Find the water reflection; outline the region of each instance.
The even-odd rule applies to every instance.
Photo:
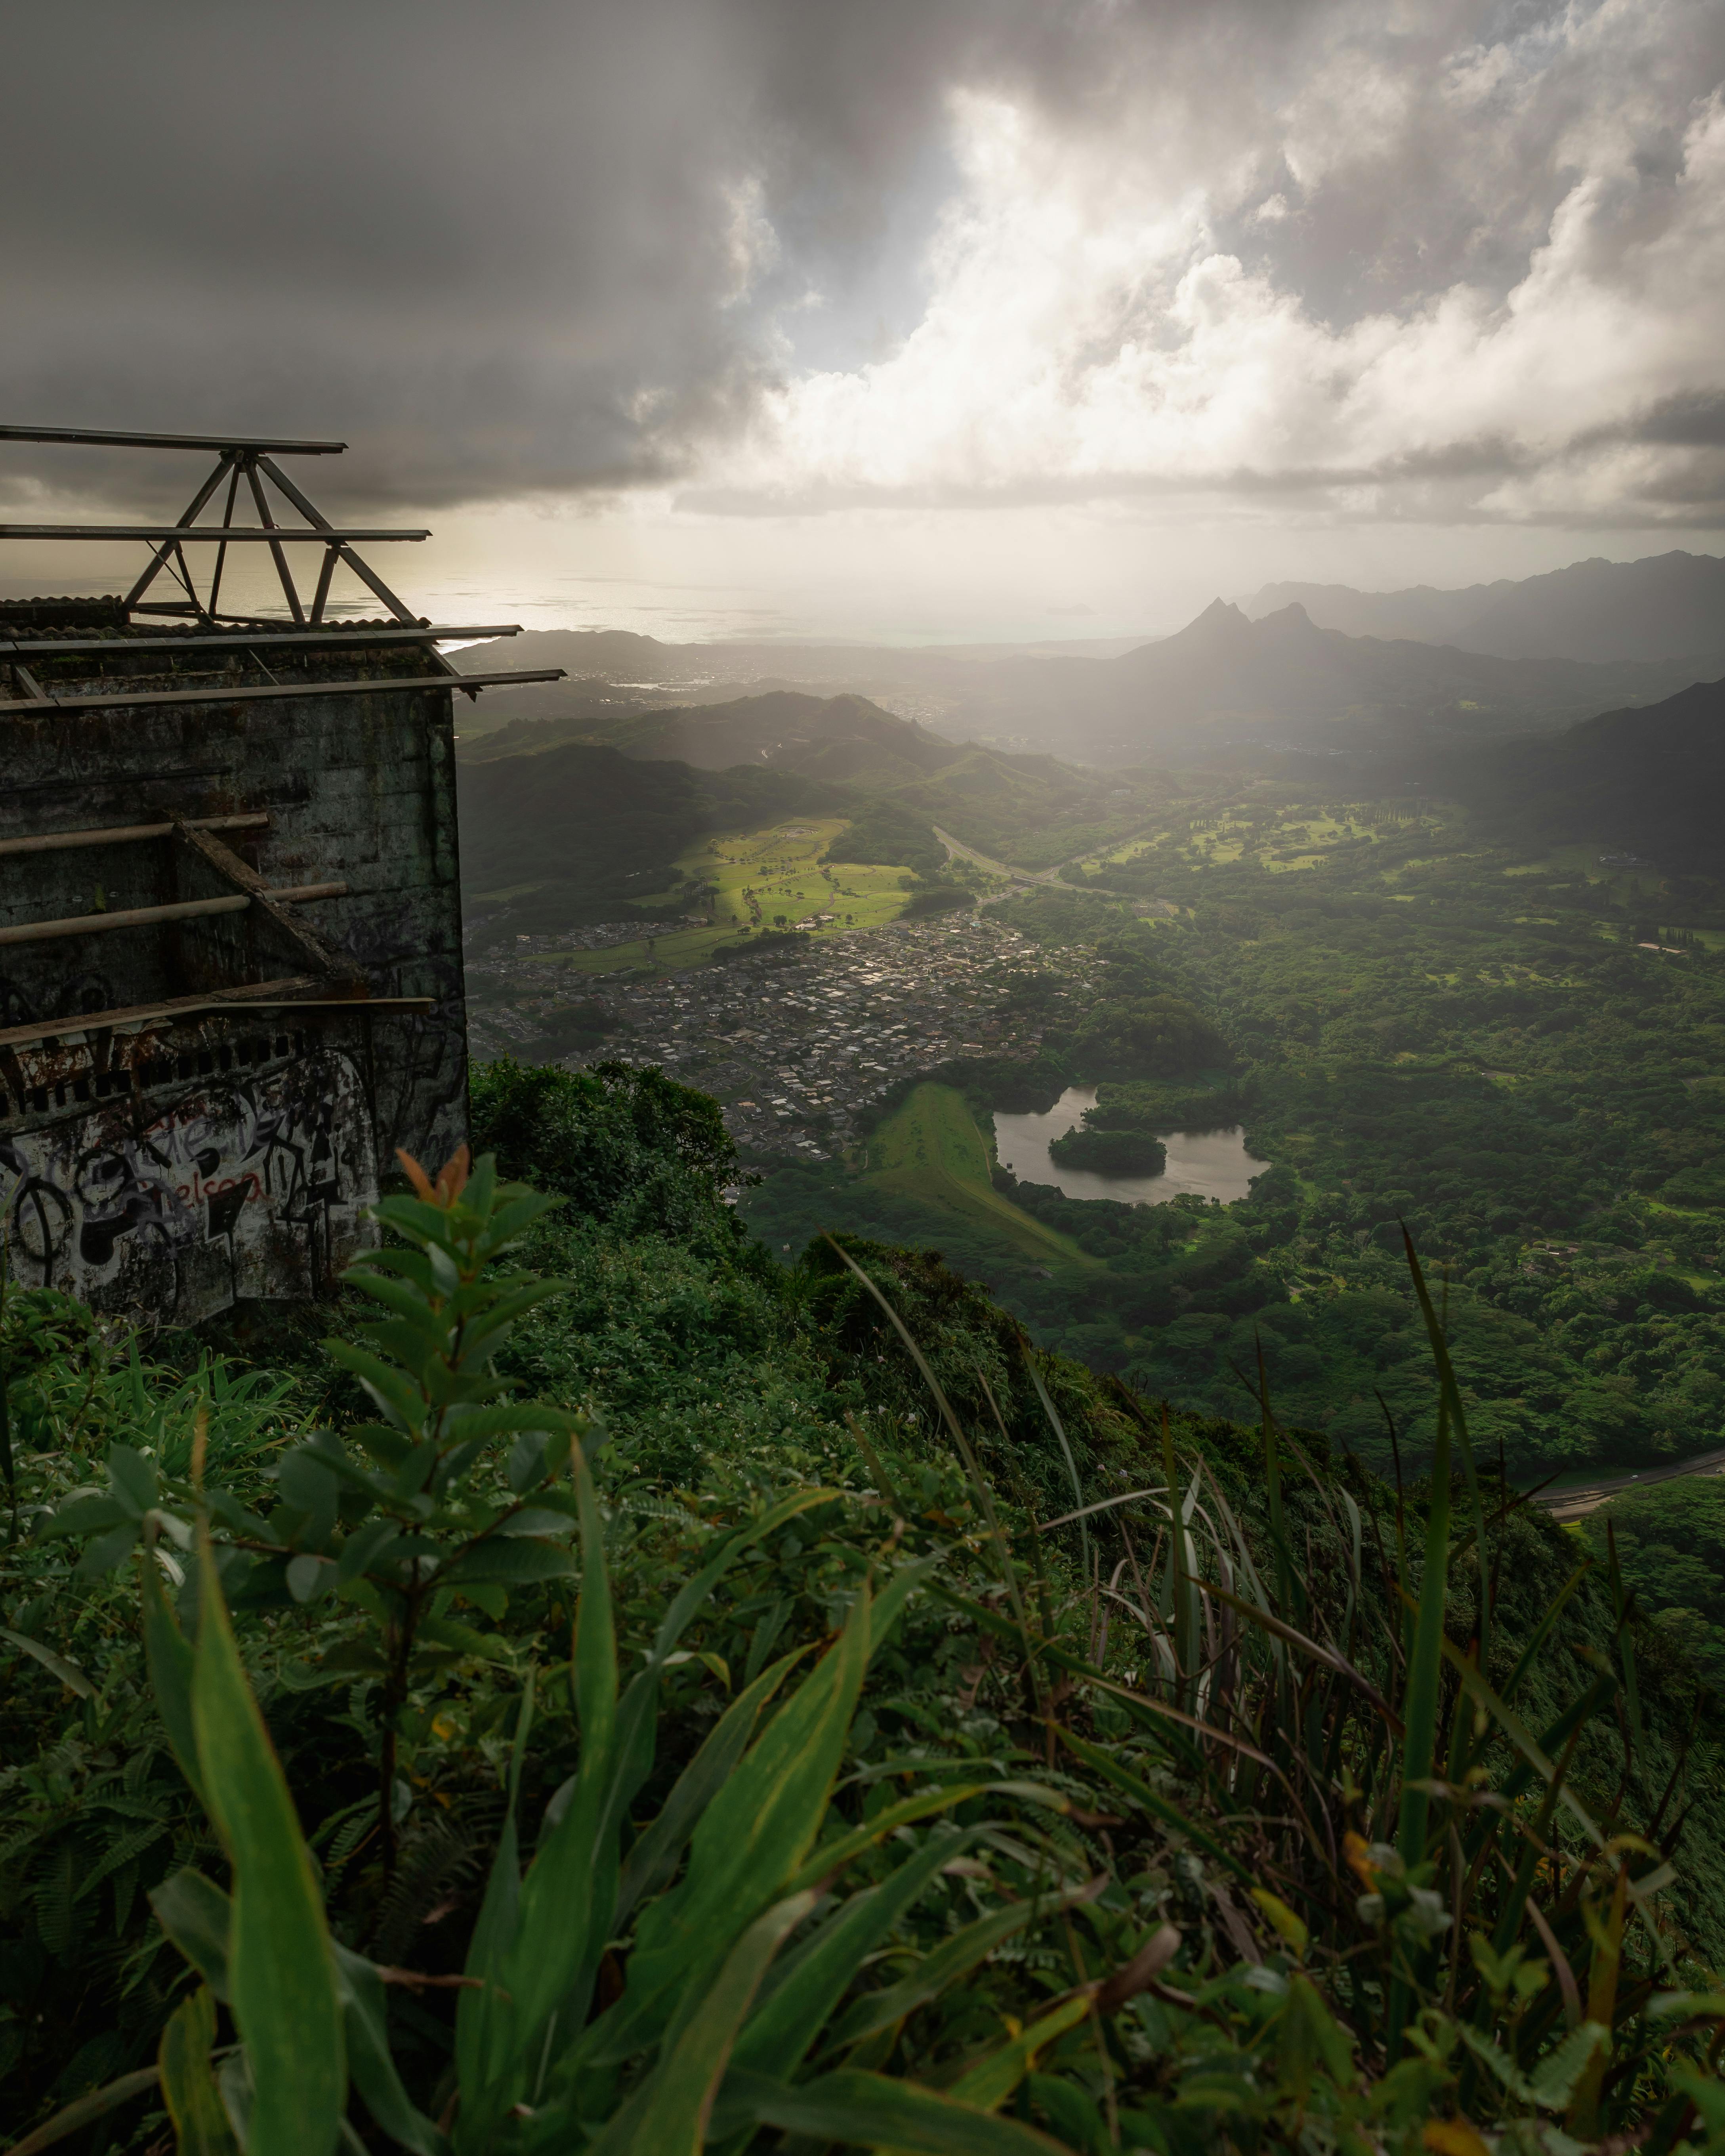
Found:
[[[1247,1152],[1240,1126],[1206,1132],[1158,1132],[1167,1148],[1166,1168],[1158,1175],[1114,1177],[1060,1166],[1050,1158],[1049,1144],[1075,1127],[1097,1099],[1096,1086],[1070,1086],[1051,1110],[1043,1114],[994,1114],[999,1162],[1020,1181],[1054,1186],[1071,1199],[1108,1199],[1132,1204],[1158,1204],[1189,1193],[1230,1203],[1248,1196],[1250,1179],[1270,1165]]]

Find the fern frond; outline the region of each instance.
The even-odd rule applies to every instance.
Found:
[[[116,1868],[113,1876],[115,1938],[119,1940],[123,1935],[136,1895],[138,1879],[138,1866],[135,1858]]]
[[[65,1835],[49,1851],[32,1881],[38,1934],[48,1953],[61,1959],[69,1955],[82,1927],[75,1905],[80,1868],[76,1843],[71,1835]]]
[[[127,1864],[135,1862],[136,1858],[170,1831],[167,1824],[158,1819],[137,1826],[113,1841],[95,1865],[85,1872],[77,1887],[73,1899],[80,1902],[110,1874]]]
[[[399,1848],[396,1869],[379,1911],[372,1946],[374,1958],[388,1964],[409,1959],[421,1926],[435,1909],[477,1876],[489,1856],[495,1805],[489,1802],[450,1811],[431,1811],[411,1825]]]

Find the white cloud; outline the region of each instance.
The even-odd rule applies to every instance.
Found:
[[[1625,442],[1641,414],[1666,398],[1725,390],[1725,107],[1671,65],[1672,17],[1693,9],[1609,1],[1539,23],[1516,44],[1363,47],[1359,36],[1334,34],[1281,102],[1279,137],[1243,141],[1236,122],[1201,154],[1183,115],[1183,171],[1172,170],[1153,95],[1124,107],[1106,127],[1040,109],[1031,96],[969,89],[948,101],[957,184],[927,252],[929,297],[920,322],[878,363],[790,376],[767,394],[743,439],[708,463],[709,485],[762,504],[1122,494],[1161,489],[1329,487],[1330,506],[1345,516],[1431,505],[1433,475],[1445,475],[1452,514],[1589,518],[1641,508],[1651,522],[1684,515],[1685,477],[1711,486],[1711,466],[1680,446],[1653,451]],[[1452,275],[1388,303],[1327,305],[1300,230],[1316,189],[1332,225],[1370,211],[1363,195],[1395,177],[1414,225],[1420,162],[1437,162],[1459,192],[1420,248],[1448,247]],[[1491,200],[1510,162],[1532,158],[1545,201],[1491,223]],[[1393,227],[1359,292],[1401,275]],[[1277,165],[1290,177],[1265,198]]]

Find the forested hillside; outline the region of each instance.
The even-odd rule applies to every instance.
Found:
[[[982,853],[1038,872],[1138,829],[1158,790],[1150,773],[1097,773],[1045,756],[1019,756],[945,742],[854,696],[819,699],[782,694],[593,724],[569,740],[555,721],[506,730],[515,747],[494,737],[464,767],[460,794],[462,867],[467,915],[504,935],[562,931],[584,922],[679,916],[701,894],[689,891],[680,857],[703,834],[744,834],[791,817],[845,818],[856,835],[828,853],[829,860],[887,863],[935,880],[945,872],[949,853],[937,825]]]
[[[1019,1213],[1070,1240],[1070,1263],[1031,1251],[974,1221],[920,1217],[915,1194],[867,1166],[777,1167],[745,1204],[770,1242],[798,1247],[818,1222],[937,1244],[965,1270],[988,1281],[1043,1339],[1143,1389],[1213,1414],[1233,1414],[1260,1344],[1289,1409],[1388,1474],[1394,1442],[1423,1460],[1433,1434],[1417,1318],[1400,1260],[1404,1222],[1448,1281],[1454,1348],[1481,1439],[1517,1477],[1648,1464],[1719,1445],[1725,1404],[1725,917],[1714,883],[1601,863],[1594,847],[1550,852],[1418,803],[1340,807],[1267,781],[1193,791],[1152,838],[1068,872],[1069,882],[999,909],[1044,951],[1043,970],[1002,985],[1000,1010],[1040,1034],[1038,1064],[952,1072],[984,1132],[992,1110],[1022,1109],[1028,1081],[1047,1106],[1066,1083],[1102,1081],[1091,1125],[1158,1133],[1242,1122],[1250,1151],[1271,1164],[1244,1204],[1111,1204],[994,1178]],[[1136,1017],[1158,1001],[1211,1029],[1196,1059]],[[1077,971],[1086,979],[1081,1011],[1056,992]]]
[[[1558,843],[1608,834],[1615,851],[1640,855],[1674,875],[1717,878],[1725,868],[1725,836],[1717,808],[1725,788],[1725,680],[1701,681],[1649,708],[1608,711],[1571,728],[1550,742],[1522,742],[1469,765],[1452,763],[1444,776],[1487,822],[1512,836],[1534,836]],[[1691,890],[1683,900],[1692,909],[1701,892]]]
[[[927,1253],[822,1241],[791,1271],[771,1263],[722,1199],[737,1163],[712,1103],[651,1073],[568,1074],[501,1064],[479,1081],[477,1168],[463,1157],[382,1205],[389,1248],[357,1266],[333,1322],[218,1342],[117,1337],[50,1291],[9,1295],[0,1332],[11,1436],[0,1872],[5,1918],[1,2066],[18,2148],[231,2149],[237,2118],[255,2148],[660,2151],[881,2145],[980,2156],[1135,2149],[1702,2149],[1714,2118],[1725,1786],[1683,1645],[1634,1613],[1615,1558],[1594,1565],[1497,1481],[1448,1366],[1436,1305],[1425,1302],[1426,1390],[1443,1402],[1432,1476],[1391,1486],[1281,1418],[1273,1386],[1243,1421],[1197,1418],[1029,1345],[1009,1317]]]
[[[680,881],[677,857],[700,834],[744,829],[796,814],[829,814],[846,798],[821,782],[749,767],[720,773],[697,773],[682,764],[639,764],[611,748],[567,745],[534,757],[509,757],[465,773],[460,795],[462,864],[466,914],[484,918],[506,905],[511,933],[562,929],[580,921],[622,917]]]

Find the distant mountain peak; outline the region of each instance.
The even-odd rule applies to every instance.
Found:
[[[1295,600],[1276,610],[1259,617],[1254,625],[1260,629],[1317,633],[1305,604]]]
[[[1440,644],[1504,659],[1561,659],[1593,663],[1712,659],[1725,648],[1725,559],[1676,550],[1632,562],[1614,562],[1595,556],[1537,576],[1447,590],[1423,585],[1397,591],[1368,593],[1342,585],[1285,582],[1266,585],[1245,603],[1249,615],[1260,622],[1285,612],[1291,601],[1306,605],[1316,626],[1348,635]]]

